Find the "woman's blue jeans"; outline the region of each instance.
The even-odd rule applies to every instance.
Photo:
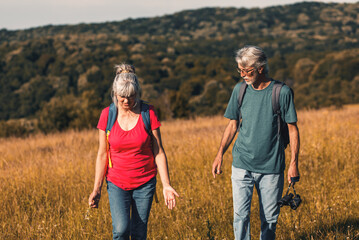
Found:
[[[133,190],[126,191],[118,187],[109,181],[107,181],[107,188],[109,197],[112,220],[113,232],[113,239],[126,240],[131,236],[131,240],[142,240],[147,238],[147,224],[154,194],[156,189],[156,179],[154,176],[150,181],[139,187]]]
[[[284,178],[284,174],[261,174],[252,172],[238,168],[232,166],[232,181],[233,195],[234,217],[234,221],[233,223],[235,239],[238,240],[250,240],[250,211],[253,192],[253,187],[256,187],[259,199],[261,226],[261,231],[260,240],[275,240],[275,232],[280,209],[277,203],[280,199],[283,191]]]

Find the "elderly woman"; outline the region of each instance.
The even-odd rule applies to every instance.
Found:
[[[105,136],[109,114],[109,106],[103,110],[97,126],[99,130],[99,146],[96,165],[94,188],[89,198],[89,206],[97,209],[100,198],[103,180],[106,176],[107,187],[109,198],[113,229],[113,239],[135,239],[146,239],[149,214],[156,187],[156,175],[158,170],[162,183],[165,203],[169,209],[173,209],[175,205],[175,196],[179,196],[170,184],[166,155],[161,142],[160,123],[154,111],[153,106],[149,106],[150,129],[146,129],[145,120],[141,112],[146,105],[140,99],[141,91],[134,67],[127,64],[117,65],[117,73],[113,83],[112,92],[113,101],[117,109],[117,118],[111,129],[109,136]]]

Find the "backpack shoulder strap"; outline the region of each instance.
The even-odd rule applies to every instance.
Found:
[[[141,114],[146,130],[150,135],[152,134],[151,125],[149,109],[149,105],[143,101],[141,99]]]
[[[116,120],[117,116],[117,108],[115,104],[113,103],[112,102],[109,108],[108,120],[107,121],[106,134],[109,134],[110,130],[111,132],[112,127],[114,124]]]
[[[281,123],[282,123],[280,105],[279,100],[281,87],[282,88],[285,84],[283,82],[275,81],[274,79],[274,83],[272,91],[272,106],[274,114],[277,114],[277,125],[278,123],[277,137],[278,141],[280,139]]]
[[[274,79],[274,83],[272,93],[272,104],[273,112],[276,113],[280,112],[280,105],[279,101],[280,93],[281,88],[285,85],[283,82],[275,81]]]
[[[106,148],[108,159],[108,165],[111,169],[112,167],[112,163],[111,156],[109,150],[110,146],[109,145],[109,135],[112,128],[117,118],[117,108],[115,104],[113,103],[112,103],[109,108],[109,112],[108,117],[106,129]]]
[[[242,117],[241,112],[241,106],[243,101],[244,95],[246,91],[247,85],[245,82],[242,82],[242,83],[239,90],[238,101],[239,118],[239,121]]]

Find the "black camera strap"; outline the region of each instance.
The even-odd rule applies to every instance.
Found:
[[[299,194],[298,193],[297,195],[294,187],[294,183],[290,183],[287,190],[286,194],[278,201],[278,204],[280,207],[285,206],[289,206],[292,208],[290,209],[296,210],[299,206],[302,201]],[[291,186],[293,189],[294,195],[291,193],[289,193]]]
[[[285,195],[288,195],[289,192],[291,187],[293,188],[294,196],[297,196],[294,186],[294,184],[290,183],[288,187],[287,191]]]

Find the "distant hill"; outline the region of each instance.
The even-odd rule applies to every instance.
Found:
[[[25,133],[29,126],[46,131],[57,129],[95,127],[101,109],[110,103],[109,91],[114,77],[114,64],[127,62],[135,65],[142,84],[143,98],[155,105],[161,119],[216,114],[224,111],[234,85],[240,78],[235,69],[234,51],[246,44],[260,45],[269,56],[270,75],[274,78],[285,82],[294,89],[297,108],[313,108],[359,102],[359,3],[351,4],[329,4],[314,2],[306,2],[296,4],[272,7],[262,9],[212,8],[184,11],[163,17],[132,19],[119,22],[110,22],[95,24],[48,26],[17,31],[0,30],[0,119],[4,128],[16,122],[22,127],[27,122]],[[12,119],[23,119],[18,121],[3,122]]]

